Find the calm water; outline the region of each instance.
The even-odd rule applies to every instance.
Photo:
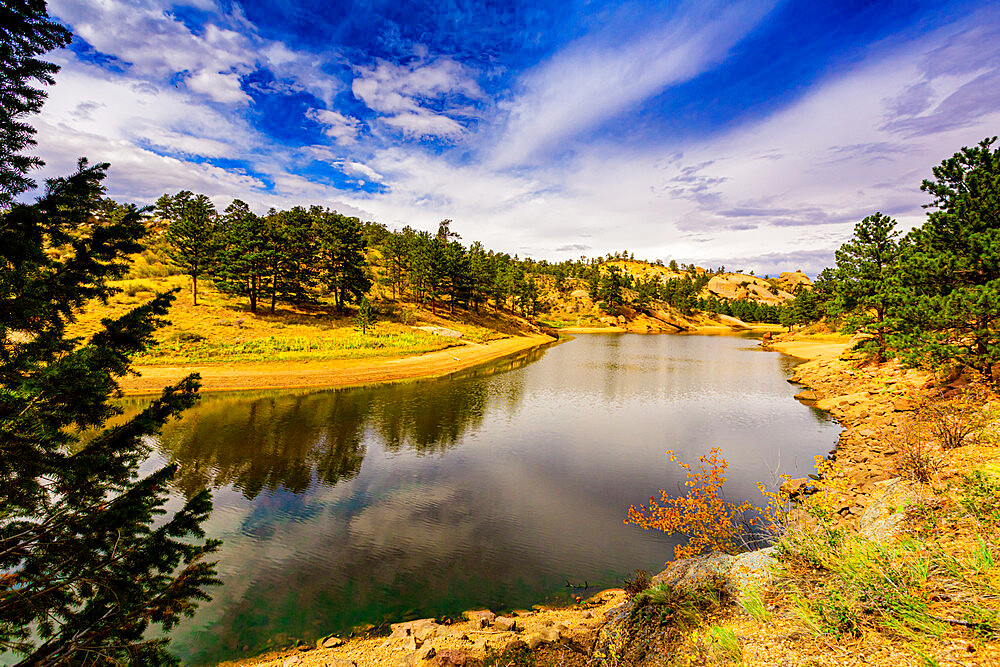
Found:
[[[219,569],[224,583],[194,617],[173,631],[173,648],[188,664],[201,664],[252,653],[364,623],[453,614],[470,607],[516,608],[567,595],[566,580],[596,588],[616,585],[636,567],[656,572],[672,554],[673,538],[622,523],[628,504],[645,500],[659,488],[677,489],[682,476],[663,454],[671,448],[689,462],[718,445],[732,464],[726,493],[734,500],[756,497],[756,481],[811,470],[813,456],[834,444],[839,427],[791,398],[796,390],[785,381],[793,364],[789,358],[755,349],[753,340],[738,337],[593,335],[440,380],[368,388],[281,395],[210,395],[164,433],[151,466],[169,459],[180,463],[179,495],[206,485],[214,489],[215,507],[206,532],[224,540]]]

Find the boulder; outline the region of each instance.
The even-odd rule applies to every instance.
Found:
[[[589,298],[589,292],[586,290],[580,289],[582,290],[576,290],[571,292],[570,296],[575,299],[582,299]]]
[[[513,639],[505,645],[504,651],[508,653],[519,651],[529,650],[530,648],[528,644],[524,640],[520,639]]]
[[[808,276],[799,270],[792,272],[781,272],[779,275],[779,282],[784,286],[792,290],[797,286],[812,288],[812,281]]]
[[[434,637],[439,626],[432,617],[389,625],[391,629],[390,639],[399,639],[411,636],[417,637],[421,642]]]
[[[517,628],[516,618],[500,616],[493,621],[493,627],[498,630],[515,632]]]
[[[691,558],[676,560],[668,564],[666,568],[658,574],[651,578],[651,585],[655,586],[661,583],[665,583],[680,589],[695,590],[713,585],[717,582],[724,579],[735,560],[733,556],[718,552],[713,552]]]
[[[748,588],[762,588],[770,584],[774,578],[774,570],[778,563],[774,556],[775,546],[737,555],[725,577],[725,583],[727,591],[732,598],[737,598]]]
[[[819,399],[819,395],[815,391],[811,389],[806,389],[796,394],[794,398],[800,401],[810,403],[808,402],[815,403]]]
[[[897,478],[875,484],[871,494],[871,500],[860,514],[860,536],[875,541],[887,541],[895,538],[902,530],[905,519],[905,511],[908,506],[921,502],[921,486],[915,482]]]
[[[485,627],[494,621],[497,615],[488,610],[469,610],[463,612],[462,616],[468,620],[474,628],[481,628]]]
[[[323,648],[328,649],[337,647],[343,644],[343,640],[335,636],[331,635],[320,639],[316,643],[317,648]]]

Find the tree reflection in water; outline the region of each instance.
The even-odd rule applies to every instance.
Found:
[[[459,443],[468,431],[479,426],[490,398],[500,398],[508,408],[516,408],[522,397],[523,383],[504,383],[502,396],[491,396],[491,390],[501,391],[498,385],[473,381],[519,368],[540,358],[545,350],[532,350],[498,362],[436,380],[323,391],[253,394],[248,392],[205,394],[198,405],[187,413],[183,421],[167,425],[160,442],[162,453],[180,466],[175,488],[187,497],[205,487],[233,486],[251,501],[264,491],[272,492],[281,489],[301,494],[315,484],[330,486],[357,476],[364,458],[366,434],[378,436],[384,449],[395,452],[409,448],[421,453],[441,453]],[[134,399],[126,401],[126,410],[137,410],[145,401]],[[434,391],[427,391],[428,382],[434,382]]]

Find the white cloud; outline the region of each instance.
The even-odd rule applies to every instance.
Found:
[[[427,101],[458,97],[469,99],[483,98],[484,94],[467,67],[449,58],[439,58],[430,62],[401,65],[380,61],[373,68],[361,68],[352,84],[352,92],[370,108],[384,115],[384,122],[411,137],[433,136],[453,139],[463,134],[463,126],[451,115],[468,116],[469,110],[465,107],[451,103],[444,112],[437,112],[424,105]]]
[[[239,74],[232,72],[214,72],[204,69],[184,81],[187,87],[194,92],[203,94],[216,102],[236,104],[246,104],[250,102],[250,97],[242,91]]]
[[[346,145],[355,144],[360,124],[357,119],[347,117],[338,112],[324,109],[312,109],[305,114],[311,119],[323,125],[325,134],[335,139],[337,143]]]
[[[400,113],[383,119],[386,123],[401,130],[407,137],[432,137],[455,138],[462,135],[463,127],[456,121],[444,115],[421,110],[417,111]]]
[[[50,13],[67,23],[76,34],[102,53],[112,55],[127,65],[127,76],[163,84],[179,77],[188,89],[217,103],[245,105],[250,98],[242,89],[242,78],[260,68],[267,68],[280,80],[288,80],[295,88],[312,92],[329,104],[343,85],[321,69],[322,61],[316,54],[297,52],[280,43],[261,38],[253,25],[246,21],[236,4],[229,15],[219,14],[215,3],[205,2],[203,8],[216,14],[204,25],[200,34],[195,34],[169,11],[173,3],[163,0],[146,0],[141,3],[107,0],[97,3],[80,0],[54,0],[48,4]]]
[[[381,183],[385,180],[383,176],[369,166],[365,164],[351,160],[344,162],[344,168],[348,173],[362,176],[373,182]]]

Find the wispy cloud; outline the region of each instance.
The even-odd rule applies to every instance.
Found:
[[[468,68],[445,56],[431,61],[399,65],[383,61],[370,68],[360,68],[352,84],[352,92],[371,109],[382,115],[384,122],[411,137],[439,137],[453,139],[462,135],[464,127],[454,116],[468,115],[468,101],[483,98],[484,94]],[[435,110],[429,105],[436,101],[443,109]]]
[[[528,72],[515,87],[516,95],[509,105],[509,118],[491,160],[499,166],[516,165],[540,152],[557,148],[560,142],[613,117],[632,106],[672,85],[689,80],[724,59],[736,43],[758,24],[774,5],[772,1],[754,0],[748,2],[691,4],[679,10],[673,19],[642,27],[640,32],[625,38],[615,25],[601,32],[583,37],[534,70]]]

